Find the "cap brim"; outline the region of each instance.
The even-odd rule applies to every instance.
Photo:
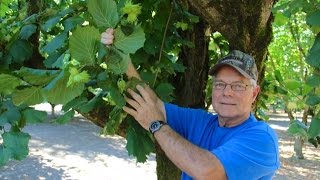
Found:
[[[236,70],[245,77],[249,79],[253,78],[252,77],[244,71],[236,66],[226,63],[222,63],[215,65],[211,68],[210,67],[209,74],[210,75],[212,76],[216,74],[219,69],[223,66],[229,66],[235,69]]]

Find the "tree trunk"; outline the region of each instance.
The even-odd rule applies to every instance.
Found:
[[[230,46],[230,50],[237,49],[252,55],[255,59],[259,74],[258,84],[261,85],[264,80],[265,67],[265,63],[267,52],[267,48],[271,41],[272,37],[272,24],[273,18],[271,13],[272,7],[276,0],[263,0],[253,1],[247,0],[234,2],[234,0],[215,1],[209,0],[180,0],[181,3],[189,7],[194,8],[197,15],[210,25],[212,32],[219,31],[228,41]],[[255,103],[254,108],[255,112],[257,108]],[[259,100],[259,96],[257,100]]]
[[[295,141],[294,148],[295,154],[298,159],[304,159],[302,148],[304,144],[304,140],[299,137],[295,137]]]
[[[24,66],[37,69],[45,69],[44,64],[43,62],[44,58],[40,53],[39,49],[40,45],[40,26],[41,25],[37,24],[37,29],[35,33],[31,35],[31,36],[29,39],[30,42],[33,46],[33,52],[32,57],[28,60],[24,62]],[[37,0],[27,0],[28,9],[27,12],[27,16],[32,16],[30,15],[36,14],[42,11],[42,9],[45,9],[44,5],[46,5],[46,3],[43,3],[42,0],[41,1]]]
[[[204,22],[202,21],[195,25],[193,31],[187,31],[181,33],[183,38],[195,44],[195,48],[183,47],[180,57],[186,69],[184,73],[178,74],[172,79],[172,83],[175,87],[175,94],[176,98],[175,103],[180,106],[198,108],[204,108],[205,104],[205,89],[207,81],[208,75],[208,63],[209,59],[208,52],[208,45],[209,39],[205,36],[205,32],[207,28]],[[159,145],[156,146],[157,168],[157,175],[159,180],[165,180],[169,179],[172,180],[176,179],[180,179],[181,172],[166,156]]]

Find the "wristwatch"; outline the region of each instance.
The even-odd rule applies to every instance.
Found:
[[[168,124],[163,121],[157,120],[155,121],[153,121],[150,126],[149,129],[149,131],[153,134],[159,130],[160,130],[163,125],[167,125]]]

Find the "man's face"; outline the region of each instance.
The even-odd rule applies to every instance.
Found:
[[[251,110],[251,106],[259,92],[259,87],[253,87],[251,84],[249,79],[243,76],[237,71],[233,68],[229,66],[223,66],[217,73],[214,79],[214,83],[222,83],[242,85],[248,85],[244,91],[236,91],[232,90],[230,85],[227,85],[224,90],[216,90],[213,85],[212,96],[212,101],[213,109],[217,112],[219,116],[219,120],[226,121],[230,121],[237,123],[233,125],[239,124],[248,118]]]

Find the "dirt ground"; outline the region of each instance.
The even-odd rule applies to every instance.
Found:
[[[316,148],[310,143],[305,143],[303,150],[304,155],[304,159],[298,159],[294,156],[294,152],[293,148],[294,144],[294,138],[287,133],[287,131],[289,124],[289,120],[285,114],[281,113],[277,114],[270,114],[270,118],[268,123],[275,129],[278,135],[279,141],[279,147],[281,164],[281,168],[277,173],[274,179],[281,180],[320,180],[320,147]]]
[[[71,122],[65,125],[57,125],[50,123],[31,125],[27,126],[24,131],[29,133],[32,138],[29,144],[30,154],[24,161],[11,161],[5,166],[0,168],[0,179],[20,179],[30,180],[39,179],[82,179],[99,179],[103,180],[114,179],[128,179],[134,177],[137,179],[156,180],[156,168],[155,155],[151,154],[146,164],[137,163],[133,157],[128,155],[125,149],[126,141],[120,137],[102,137],[99,135],[100,129],[82,117],[77,117]],[[298,159],[294,157],[293,144],[294,146],[294,138],[288,135],[287,130],[289,125],[289,121],[286,114],[270,114],[270,119],[268,123],[276,130],[279,138],[279,144],[281,163],[281,167],[274,179],[277,180],[320,180],[320,148],[315,148],[311,144],[306,143],[303,150],[305,159]],[[41,110],[51,109],[45,106],[43,106]]]

